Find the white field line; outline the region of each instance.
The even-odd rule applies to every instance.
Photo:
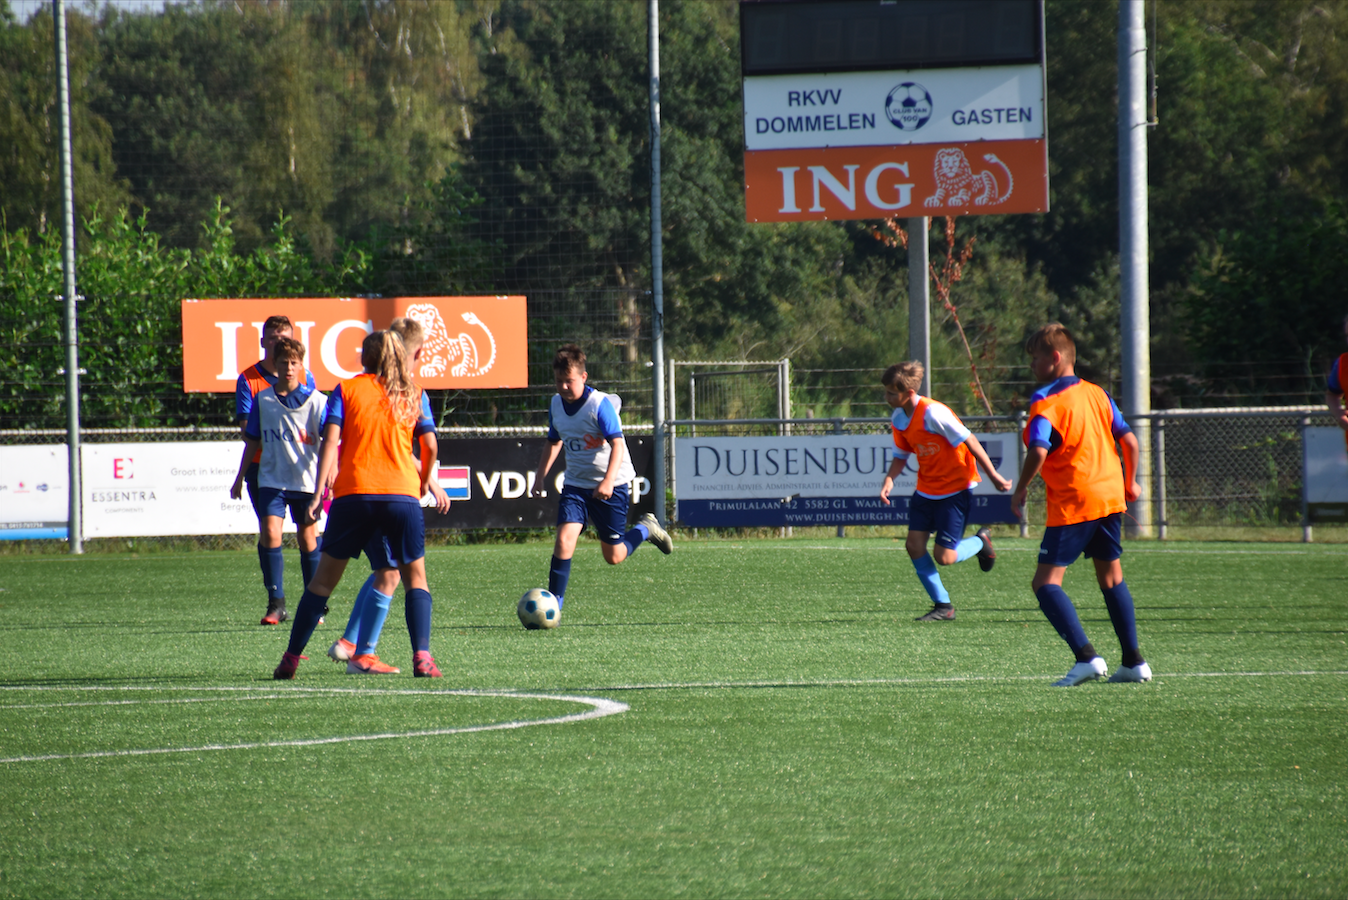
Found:
[[[539,694],[508,691],[446,690],[440,691],[297,688],[292,693],[343,693],[375,696],[388,695],[494,697],[528,700],[550,700],[583,704],[591,707],[588,711],[557,717],[405,732],[339,736],[323,738],[203,745],[188,747],[168,747],[0,758],[0,764],[76,759],[143,756],[214,751],[313,746],[367,741],[440,736],[515,729],[541,725],[557,725],[583,721],[626,712],[630,708],[627,704],[607,699],[567,695]],[[247,692],[250,688],[175,687],[159,688],[147,686],[125,687],[59,687],[45,686],[33,688],[2,686],[8,690],[172,690],[206,692],[219,691]],[[193,697],[161,702],[194,702]],[[108,705],[119,705],[124,701],[111,701]]]
[[[598,686],[580,689],[587,692],[663,690],[793,688],[906,685],[994,682],[1049,681],[1062,677],[1056,674],[1048,675],[983,675],[796,681],[680,682]],[[1171,678],[1224,678],[1348,676],[1348,670],[1334,670],[1318,671],[1300,671],[1199,672],[1195,673],[1155,673],[1152,679]]]

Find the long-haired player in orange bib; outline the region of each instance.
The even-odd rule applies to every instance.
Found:
[[[405,614],[412,645],[414,674],[418,677],[441,677],[429,648],[432,604],[424,563],[424,524],[420,503],[437,464],[437,444],[428,401],[412,380],[404,346],[398,335],[383,330],[368,335],[362,345],[362,375],[341,382],[329,397],[319,462],[318,483],[333,495],[318,568],[295,613],[289,645],[272,676],[277,679],[293,679],[305,648],[349,560],[359,555],[373,537],[385,538],[391,559],[398,560],[405,593]],[[419,439],[421,452],[419,471],[411,453],[413,439]],[[323,491],[318,492],[309,510],[312,517],[319,515]],[[447,511],[448,500],[437,501]]]
[[[1068,687],[1105,676],[1108,668],[1087,637],[1071,599],[1061,586],[1066,568],[1083,554],[1093,559],[1097,580],[1121,648],[1122,664],[1110,678],[1110,682],[1146,682],[1153,674],[1139,651],[1133,600],[1122,571],[1121,518],[1127,503],[1139,499],[1141,492],[1136,476],[1140,445],[1112,399],[1104,389],[1075,376],[1075,342],[1068,329],[1054,322],[1034,333],[1026,343],[1034,376],[1044,385],[1031,396],[1028,422],[1023,435],[1027,455],[1011,503],[1013,514],[1020,515],[1033,477],[1042,475],[1047,493],[1047,519],[1032,586],[1044,615],[1075,654],[1076,663],[1055,686]],[[1115,443],[1122,449],[1122,467]]]

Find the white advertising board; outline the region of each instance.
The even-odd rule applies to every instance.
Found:
[[[84,444],[81,455],[83,532],[85,538],[257,533],[258,523],[246,493],[241,501],[232,500],[228,494],[237,472],[243,447],[240,441],[119,444]],[[294,532],[294,525],[286,518],[285,529]]]
[[[1348,523],[1348,450],[1345,446],[1345,432],[1337,427],[1310,427],[1304,431],[1304,489],[1310,522],[1329,523]]]
[[[1036,64],[881,72],[843,72],[754,76],[744,78],[744,118],[746,150],[758,150],[1040,139],[1045,137],[1045,108],[1042,69]]]
[[[41,538],[66,538],[69,509],[69,479],[67,447],[62,445],[0,446],[0,540],[17,540]]]
[[[843,435],[724,438],[681,438],[676,440],[676,480],[679,499],[757,498],[778,500],[788,497],[877,497],[893,454],[893,440],[889,434]],[[1001,474],[1014,479],[1016,463],[1015,434],[976,434]],[[896,496],[911,494],[916,488],[916,458],[910,457],[908,468],[898,477],[892,493]],[[997,494],[996,489],[983,480],[974,490],[975,494]]]

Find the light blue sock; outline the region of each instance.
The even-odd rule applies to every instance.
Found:
[[[981,539],[974,536],[970,536],[962,539],[956,546],[956,562],[962,562],[975,556],[984,547]]]
[[[938,572],[936,564],[929,552],[928,553],[918,559],[913,559],[912,562],[919,580],[934,603],[948,606],[951,602],[948,593],[944,587]]]
[[[357,655],[374,653],[391,605],[391,596],[380,592],[372,588],[368,593],[360,624],[360,639],[357,643]]]
[[[360,626],[367,599],[374,589],[376,574],[372,572],[358,592],[343,635],[343,639],[353,644],[357,644],[360,634]]]

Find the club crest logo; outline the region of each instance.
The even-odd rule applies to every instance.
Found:
[[[931,96],[922,85],[912,82],[905,82],[892,89],[885,101],[886,116],[893,125],[903,131],[910,132],[919,130],[931,119],[934,107]]]

